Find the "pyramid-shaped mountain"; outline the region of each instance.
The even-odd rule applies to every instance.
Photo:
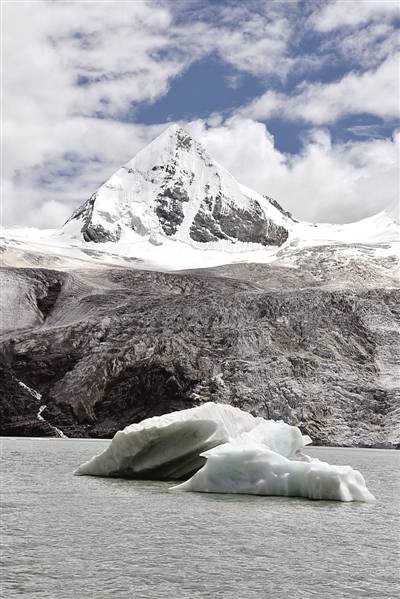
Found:
[[[239,184],[230,173],[216,162],[201,145],[179,126],[173,125],[137,154],[134,158],[119,169],[74,213],[64,227],[68,231],[76,233],[86,241],[107,242],[129,241],[137,237],[146,238],[152,243],[161,244],[166,237],[195,245],[223,241],[227,244],[241,242],[279,246],[286,241],[291,220],[276,203]]]

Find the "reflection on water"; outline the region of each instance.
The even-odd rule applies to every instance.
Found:
[[[108,441],[47,439],[2,439],[2,551],[4,560],[2,597],[17,597],[79,599],[93,598],[178,599],[195,598],[280,599],[286,596],[296,598],[395,598],[396,592],[398,532],[399,453],[394,451],[310,448],[309,452],[332,463],[349,464],[361,470],[371,491],[378,498],[374,504],[313,501],[293,498],[172,493],[168,483],[72,476],[77,466],[107,445]]]

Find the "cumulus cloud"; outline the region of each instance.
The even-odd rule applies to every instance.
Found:
[[[6,225],[19,224],[53,227],[60,226],[77,205],[81,203],[120,166],[134,155],[145,145],[151,141],[165,126],[161,125],[147,126],[122,123],[106,119],[93,119],[85,117],[72,117],[55,122],[48,136],[42,136],[47,124],[41,121],[31,123],[28,129],[10,123],[7,128],[9,153],[5,158],[4,179],[2,191],[2,223]],[[54,206],[53,201],[64,204],[65,211],[47,210],[46,206]]]
[[[313,222],[348,222],[368,216],[386,208],[394,199],[399,185],[398,168],[399,134],[390,140],[379,139],[333,145],[326,129],[314,129],[298,155],[287,155],[277,150],[273,137],[264,124],[247,118],[234,117],[224,121],[214,118],[209,122],[198,120],[183,125],[205,146],[213,157],[242,183],[264,194],[274,197],[297,218]],[[18,201],[6,203],[7,214],[2,215],[8,222],[43,227],[57,227],[68,218],[74,208],[90,195],[115,170],[168,125],[162,124],[151,128],[122,124],[115,128],[115,123],[103,123],[104,129],[95,136],[90,136],[82,147],[83,155],[95,155],[94,139],[103,138],[104,142],[95,161],[79,161],[80,169],[71,177],[62,177],[62,172],[74,165],[73,155],[64,155],[41,171],[34,168],[25,172],[18,186]],[[15,189],[4,189],[5,193],[17,198]],[[38,178],[47,176],[40,187],[35,184]]]
[[[250,2],[225,4],[221,2],[208,5],[202,10],[193,12],[190,1],[185,11],[185,3],[175,3],[175,11],[180,17],[179,25],[175,27],[174,34],[187,51],[198,57],[211,53],[218,55],[222,60],[240,70],[259,76],[273,75],[284,79],[296,63],[295,57],[290,55],[289,48],[293,31],[296,25],[297,0],[291,0],[290,9],[283,3],[277,2],[270,3],[254,1]],[[173,8],[174,3],[167,4]]]
[[[59,226],[72,205],[85,199],[129,153],[133,154],[157,133],[158,128],[122,123],[110,118],[128,109],[131,102],[154,99],[165,92],[171,79],[185,67],[185,57],[178,58],[171,50],[168,29],[171,23],[169,12],[161,6],[144,2],[50,2],[40,1],[7,3],[3,6],[5,23],[3,61],[4,65],[3,84],[5,89],[2,128],[4,143],[2,202],[2,223],[7,225],[18,223]],[[73,156],[80,158],[81,165],[74,164]],[[159,52],[164,52],[162,61],[157,58]]]
[[[22,223],[56,225],[58,217],[64,216],[52,202],[64,202],[68,206],[84,200],[110,173],[156,135],[161,128],[123,122],[140,102],[151,102],[166,93],[173,79],[184,71],[193,61],[214,52],[243,69],[258,72],[287,71],[287,64],[281,65],[279,60],[285,53],[289,29],[284,19],[279,17],[275,8],[268,17],[264,11],[257,15],[249,9],[237,7],[233,12],[217,5],[208,11],[199,11],[195,19],[179,21],[171,3],[141,1],[79,2],[53,2],[45,0],[34,0],[27,2],[8,2],[4,4],[3,81],[5,90],[3,128],[5,155],[3,165],[2,224]],[[79,171],[72,155],[77,156],[81,163]]]
[[[302,84],[296,93],[289,95],[269,91],[249,104],[241,113],[256,119],[264,119],[277,114],[284,115],[290,120],[300,119],[317,125],[332,123],[345,114],[370,113],[383,118],[394,118],[400,115],[399,94],[399,54],[390,57],[377,68],[361,73],[348,73],[340,81],[324,84],[320,83]]]
[[[171,47],[169,36],[170,16],[166,9],[146,2],[49,2],[45,0],[34,0],[30,2],[6,3],[5,8],[5,82],[11,102],[7,112],[12,108],[14,114],[18,110],[21,117],[33,117],[38,108],[43,112],[43,103],[53,117],[66,113],[92,113],[98,110],[110,113],[125,109],[130,102],[146,99],[153,99],[165,91],[169,80],[183,69],[186,63],[183,56],[178,58]],[[156,58],[163,51],[163,61]]]
[[[368,111],[383,117],[397,114],[397,64],[394,52],[397,41],[392,18],[395,13],[391,2],[363,3],[359,11],[354,9],[360,2],[346,2],[346,10],[339,10],[336,2],[314,4],[253,1],[242,3],[184,3],[112,0],[104,2],[30,0],[4,3],[3,84],[5,89],[2,128],[4,147],[1,223],[41,226],[59,226],[76,206],[85,200],[107,177],[159,133],[166,125],[131,124],[137,105],[153,102],[162,96],[191,63],[208,55],[217,55],[222,62],[233,66],[225,82],[234,88],[245,71],[268,85],[269,91],[246,107],[237,118],[224,120],[224,115],[214,114],[207,125],[202,120],[190,125],[221,163],[245,183],[262,192],[274,195],[300,218],[315,220],[352,220],[384,206],[394,180],[393,169],[394,141],[379,139],[335,146],[321,126],[333,122],[343,114]],[[368,71],[355,71],[332,83],[305,83],[289,95],[270,88],[273,82],[285,85],[292,74],[315,72],[330,59],[334,44],[355,63],[368,67]],[[299,119],[321,128],[311,134],[298,157],[280,154],[264,124],[255,122],[273,115],[290,120]],[[321,44],[321,52],[297,54],[297,44],[311,27],[329,39]],[[329,172],[335,174],[337,189],[329,178]]]
[[[392,25],[385,23],[374,23],[357,30],[346,31],[342,30],[334,36],[331,42],[335,47],[336,52],[340,54],[343,60],[350,61],[364,68],[370,69],[378,66],[382,63],[389,57],[394,56],[400,49],[400,42],[398,29]]]
[[[384,209],[394,201],[399,187],[398,158],[400,136],[397,132],[393,139],[385,140],[359,141],[333,145],[328,132],[322,128],[313,130],[302,152],[297,155],[286,155],[275,148],[274,139],[264,124],[248,119],[235,117],[218,126],[208,128],[204,121],[196,121],[188,125],[192,133],[206,146],[210,153],[242,183],[261,193],[274,197],[297,218],[313,222],[349,222],[369,216]]]
[[[397,0],[359,0],[355,1],[341,0],[334,0],[327,3],[313,14],[311,21],[316,30],[323,32],[328,32],[341,27],[354,27],[376,20],[381,20],[389,21],[400,17],[400,7]]]

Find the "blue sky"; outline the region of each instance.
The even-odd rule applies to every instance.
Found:
[[[373,214],[392,202],[398,189],[399,47],[400,4],[391,0],[297,0],[281,2],[269,0],[225,1],[186,0],[170,1],[115,1],[95,2],[31,0],[3,3],[3,63],[6,92],[3,113],[4,145],[2,220],[7,225],[58,226],[78,204],[84,201],[109,175],[172,122],[181,121],[237,179],[258,191],[275,197],[299,218],[316,221],[346,222]]]

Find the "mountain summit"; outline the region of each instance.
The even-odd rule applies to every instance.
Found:
[[[215,401],[236,406],[268,419],[283,419],[289,424],[300,427],[320,445],[399,447],[400,431],[398,365],[394,357],[399,344],[398,216],[397,205],[361,221],[342,225],[296,222],[275,203],[243,187],[182,129],[175,126],[167,130],[104,183],[61,230],[20,229],[0,232],[1,273],[4,283],[0,286],[2,353],[0,343],[0,435],[65,435],[75,437],[112,437],[119,429],[146,418]]]
[[[158,245],[166,238],[202,245],[210,242],[223,241],[230,243],[242,242],[253,243],[263,246],[280,246],[286,241],[291,220],[275,203],[239,184],[230,173],[217,163],[198,142],[179,126],[172,125],[133,158],[118,170],[79,208],[75,211],[64,227],[66,231],[81,234],[85,241],[104,242],[130,241],[138,236]]]

